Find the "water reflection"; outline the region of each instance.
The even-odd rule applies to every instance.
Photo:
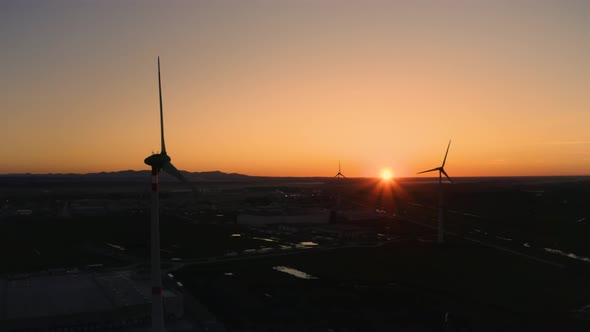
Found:
[[[590,258],[576,255],[577,254],[564,252],[563,251],[549,248],[544,248],[545,251],[548,252],[561,255],[564,256],[574,259],[581,260],[581,261],[590,262]]]
[[[301,245],[306,246],[316,246],[319,244],[314,242],[308,241],[303,241],[305,242],[300,242]]]
[[[112,243],[106,242],[107,245],[113,248],[121,251],[125,251],[126,249],[125,247],[118,245]]]
[[[283,272],[302,279],[319,279],[316,277],[299,270],[292,268],[284,266],[277,266],[273,267],[273,269],[278,271]]]
[[[267,238],[253,237],[252,238],[252,239],[264,241],[269,242],[276,242],[275,240]]]

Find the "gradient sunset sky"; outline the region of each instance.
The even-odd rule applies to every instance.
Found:
[[[0,173],[67,173],[149,169],[142,160],[160,147],[156,56],[161,56],[167,150],[177,168],[192,171],[218,171],[271,176],[334,176],[340,159],[346,176],[378,176],[383,167],[391,169],[395,176],[412,176],[418,171],[440,166],[448,140],[453,139],[446,168],[450,176],[563,175],[590,175],[590,1],[467,1],[370,1],[286,0],[184,1],[0,1],[0,118]]]

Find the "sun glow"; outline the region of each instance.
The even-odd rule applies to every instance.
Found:
[[[393,173],[388,169],[383,169],[381,172],[381,176],[383,180],[388,181],[392,179],[393,177]]]

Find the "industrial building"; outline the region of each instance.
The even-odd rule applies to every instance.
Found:
[[[241,213],[237,215],[237,223],[247,225],[258,226],[276,224],[327,224],[330,220],[330,211],[326,209],[290,209],[292,210],[266,211],[258,211],[246,213]]]
[[[75,273],[24,275],[0,279],[0,331],[98,331],[119,328],[148,326],[150,321],[150,291],[149,280],[143,275],[128,271],[105,273]],[[170,289],[163,289],[165,315],[168,321],[174,321],[183,316],[183,305],[182,294]]]

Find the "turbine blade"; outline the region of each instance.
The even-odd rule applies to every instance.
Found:
[[[190,184],[186,179],[182,173],[171,163],[166,163],[162,168],[162,170],[178,179],[182,182],[190,185]]]
[[[162,168],[162,170],[178,179],[179,180],[190,187],[195,197],[198,195],[198,191],[196,187],[188,181],[180,171],[171,163],[166,163]]]
[[[451,142],[451,141],[450,139],[448,145],[445,155],[441,168],[445,166],[443,165],[445,165],[448,153]]]
[[[419,172],[416,174],[420,174],[430,172],[439,170],[441,168],[436,167],[438,168],[435,168]]]
[[[442,167],[440,170],[446,177],[449,181],[450,183],[454,183],[453,182],[449,176],[448,175]]]
[[[158,79],[159,95],[160,115],[161,138],[161,154],[166,154],[166,151],[164,138],[164,134],[163,113],[162,92],[161,86],[160,67],[160,59],[158,55]]]

